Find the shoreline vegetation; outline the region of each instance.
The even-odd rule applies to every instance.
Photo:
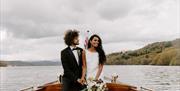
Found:
[[[180,38],[179,38],[172,41],[154,42],[156,43],[149,44],[142,48],[136,50],[130,51],[112,53],[108,55],[107,56],[107,60],[106,65],[153,65],[170,66],[180,66]],[[23,61],[6,61],[0,60],[0,67],[13,66],[56,66],[61,65],[61,62],[57,60],[55,61],[50,60],[40,61],[27,61],[29,62]]]
[[[180,66],[180,38],[179,38],[172,41],[154,42],[156,43],[149,44],[146,46],[142,48],[135,50],[131,51],[119,52],[113,53],[107,56],[107,60],[109,60],[105,63],[108,65],[153,65],[176,66]]]

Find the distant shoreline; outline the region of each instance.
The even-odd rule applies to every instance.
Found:
[[[27,61],[29,62],[23,61],[0,61],[1,65],[3,62],[3,66],[0,65],[0,67],[4,67],[11,66],[9,67],[18,66],[60,66],[61,64],[61,62],[59,61]]]
[[[170,41],[157,42],[153,43],[147,45],[142,48],[136,50],[130,51],[132,50],[126,51],[124,51],[113,53],[106,55],[107,56],[107,60],[105,64],[108,65],[143,65],[168,66],[180,66],[180,38]],[[60,60],[49,60],[25,61],[18,61],[20,60],[14,61],[4,61],[0,60],[0,67],[15,66],[58,66],[62,65]]]
[[[169,67],[173,66],[171,67],[179,67],[179,65],[106,65],[105,63],[105,66],[162,66],[166,67],[165,66]],[[13,67],[44,67],[42,65],[40,66],[36,65],[38,66],[0,66],[0,68]],[[52,67],[55,66],[63,66],[61,65],[43,65],[46,66]]]

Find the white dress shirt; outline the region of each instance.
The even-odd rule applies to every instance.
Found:
[[[70,45],[71,51],[72,51],[74,55],[78,65],[79,65],[79,61],[78,63],[79,59],[77,50],[73,50],[73,48],[76,48],[71,46]]]

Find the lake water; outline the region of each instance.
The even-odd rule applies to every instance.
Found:
[[[103,71],[104,75],[108,76],[109,78],[113,73],[117,73],[119,76],[118,80],[122,82],[126,83],[140,87],[144,87],[152,89],[155,91],[180,91],[180,66],[140,66],[116,65],[114,66],[105,66]],[[61,66],[27,66],[23,67],[1,67],[0,70],[0,79],[1,77],[0,86],[0,91],[18,91],[24,88],[30,87],[33,86],[43,85],[43,84],[54,81],[58,79],[58,75],[63,71]]]

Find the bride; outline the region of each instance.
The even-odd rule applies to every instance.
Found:
[[[102,46],[102,41],[100,37],[98,35],[94,34],[95,35],[92,35],[88,41],[88,48],[85,53],[86,55],[86,62],[87,68],[86,79],[90,79],[90,78],[92,79],[93,77],[94,80],[103,79],[102,77],[102,73],[104,62],[105,64],[106,58],[105,53]]]

